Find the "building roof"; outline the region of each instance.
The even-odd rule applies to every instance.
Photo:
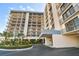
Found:
[[[42,12],[35,11],[31,11],[21,10],[11,10],[10,13],[15,12],[23,12],[34,13],[44,13]]]

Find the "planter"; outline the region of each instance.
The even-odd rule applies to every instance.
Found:
[[[15,46],[11,45],[13,46],[6,45],[2,45],[0,46],[0,50],[13,51],[15,51],[20,50],[18,51],[23,50],[27,50],[33,47],[30,43],[29,45],[23,45]]]
[[[15,49],[0,49],[0,50],[5,51],[20,51],[29,50],[33,48],[33,46],[27,48]]]

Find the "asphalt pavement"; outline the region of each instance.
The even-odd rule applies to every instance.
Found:
[[[33,45],[33,48],[29,50],[21,51],[0,51],[0,56],[79,56],[79,48],[50,48],[43,45]]]

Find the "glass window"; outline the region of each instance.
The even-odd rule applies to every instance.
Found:
[[[75,23],[75,25],[79,25],[79,18],[77,16],[74,21]]]
[[[61,10],[62,12],[65,8],[67,4],[68,3],[63,3],[63,5],[61,6]]]
[[[74,20],[75,25],[76,29],[79,29],[79,18],[77,16]]]
[[[67,14],[68,17],[71,15],[68,9]]]
[[[76,11],[74,9],[72,5],[69,10],[71,15]]]
[[[67,14],[65,12],[63,15],[63,19],[64,21],[67,17]]]
[[[32,13],[29,13],[29,15],[32,15]]]
[[[77,17],[67,23],[65,24],[66,28],[66,31],[71,31],[75,29],[78,29],[79,27],[79,18]]]
[[[72,5],[63,15],[63,20],[64,20],[74,13],[75,11]]]
[[[65,24],[66,28],[66,31],[70,31],[74,30],[74,21],[73,20],[69,21],[69,22]]]

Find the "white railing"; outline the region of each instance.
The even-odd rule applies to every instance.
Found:
[[[74,7],[74,8],[76,12],[79,11],[79,4],[76,4]]]

